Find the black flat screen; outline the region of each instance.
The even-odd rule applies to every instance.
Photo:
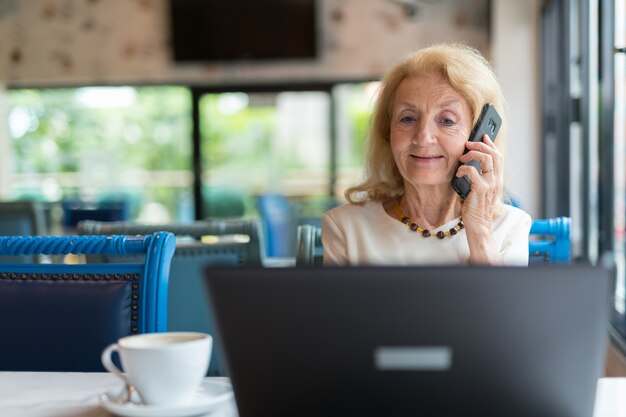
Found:
[[[316,0],[170,0],[170,23],[173,57],[176,62],[290,59],[311,59],[317,56]]]

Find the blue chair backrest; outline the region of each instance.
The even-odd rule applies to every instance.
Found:
[[[292,204],[286,196],[274,193],[270,193],[257,196],[257,205],[259,214],[263,222],[264,232],[264,236],[266,240],[266,255],[270,257],[288,257],[294,255],[294,249],[296,241],[296,222],[294,216]]]
[[[570,238],[571,218],[567,217],[557,217],[557,218],[533,220],[531,227],[529,241],[529,263],[568,263],[571,259]]]
[[[169,233],[157,233],[149,236],[94,236],[32,237],[28,236],[0,237],[0,255],[15,256],[26,254],[66,255],[71,254],[105,254],[113,256],[132,254],[146,254],[145,262],[124,264],[38,264],[0,263],[0,332],[2,339],[0,346],[0,371],[105,371],[100,362],[100,354],[106,346],[127,335],[166,330],[168,285],[170,264],[175,248],[175,237]]]
[[[177,246],[176,254],[172,262],[172,277],[169,290],[169,299],[168,330],[173,331],[197,331],[211,334],[214,338],[214,345],[208,373],[212,376],[222,376],[226,374],[226,370],[216,325],[214,319],[212,306],[203,277],[203,272],[207,266],[239,267],[244,265],[261,266],[259,255],[251,258],[246,256],[247,250],[244,244],[227,243],[221,244],[182,243]]]

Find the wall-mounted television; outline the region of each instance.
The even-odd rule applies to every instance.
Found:
[[[312,59],[317,56],[318,45],[316,0],[169,0],[171,39],[174,62],[236,61],[241,60]]]

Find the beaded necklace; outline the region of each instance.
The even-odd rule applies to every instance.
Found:
[[[464,226],[461,218],[459,223],[452,228],[447,231],[440,231],[433,235],[428,229],[424,229],[412,221],[402,210],[400,206],[400,201],[397,199],[395,209],[397,217],[401,219],[401,222],[407,225],[410,230],[420,234],[425,238],[430,237],[436,237],[442,239],[456,235]]]

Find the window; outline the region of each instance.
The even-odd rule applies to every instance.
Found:
[[[339,84],[333,90],[333,95],[336,101],[337,139],[337,180],[335,190],[335,197],[340,200],[344,198],[343,194],[346,188],[354,185],[359,178],[363,167],[363,158],[374,102],[379,86],[378,82]]]
[[[203,95],[200,101],[201,153],[204,167],[202,180],[206,197],[220,190],[240,193],[245,200],[246,212],[254,211],[254,197],[269,193],[277,193],[297,199],[326,196],[328,191],[330,143],[329,110],[330,98],[326,92],[311,91],[307,92],[267,92],[257,93],[235,92]],[[211,203],[210,199],[204,198],[207,204]]]
[[[258,216],[264,220],[268,242],[268,256],[291,256],[295,254],[296,230],[298,225],[304,223],[319,224],[319,217],[342,200],[345,188],[355,183],[361,170],[364,139],[369,123],[372,97],[378,85],[370,83],[348,83],[290,90],[286,91],[279,88],[254,88],[223,92],[198,92],[198,107],[200,131],[201,188],[200,192],[202,216]]]
[[[378,84],[373,81],[305,86],[291,86],[288,90],[263,86],[224,91],[176,86],[133,86],[27,89],[10,89],[8,95],[8,124],[10,132],[8,143],[0,144],[9,151],[11,164],[0,167],[5,197],[15,200],[30,199],[55,202],[79,199],[88,203],[125,199],[131,203],[131,219],[147,222],[191,221],[195,218],[235,216],[261,216],[258,200],[261,196],[274,194],[288,199],[290,213],[289,238],[295,250],[295,228],[300,223],[318,222],[323,212],[343,201],[343,191],[360,178],[366,133]]]
[[[605,156],[611,159],[610,166],[613,171],[611,189],[606,191],[612,191],[612,212],[607,213],[609,219],[605,219],[605,224],[610,225],[612,246],[606,248],[614,253],[617,272],[615,291],[615,311],[613,323],[622,336],[626,338],[626,329],[624,321],[626,316],[626,280],[625,226],[626,210],[625,202],[626,196],[626,73],[626,56],[624,48],[626,44],[626,24],[623,17],[626,12],[626,0],[615,0],[614,4],[615,10],[611,13],[604,15],[605,19],[612,19],[614,31],[613,36],[604,38],[606,51],[604,56],[610,66],[611,84],[611,90],[603,89],[604,94],[614,94],[613,97],[603,97],[603,103],[607,102],[607,98],[612,105],[610,109],[605,109],[605,112],[613,112],[604,118],[609,125],[603,126],[608,138],[605,145],[612,147],[611,154]]]
[[[88,201],[100,201],[114,199],[131,199],[132,217],[152,222],[193,218],[191,160],[191,98],[187,88],[167,87],[91,87],[64,89],[9,89],[8,110],[10,165],[2,167],[2,175],[9,179],[9,199],[35,199],[45,201],[55,201],[79,198]]]
[[[572,249],[575,260],[593,263],[611,261],[616,270],[612,319],[614,340],[626,351],[626,121],[626,24],[623,18],[626,12],[626,0],[599,3],[582,0],[566,0],[546,3],[542,13],[543,52],[542,61],[543,121],[542,125],[544,146],[543,166],[545,215],[549,217],[566,215],[572,217]]]
[[[202,197],[204,215],[229,215],[227,206],[216,206],[219,197],[230,196],[234,212],[256,213],[255,199],[262,194],[277,193],[288,197],[295,206],[298,217],[319,217],[332,205],[342,201],[344,190],[358,180],[362,167],[362,157],[374,99],[378,86],[376,82],[337,84],[331,87],[308,91],[221,92],[201,94],[199,101],[202,173]]]

